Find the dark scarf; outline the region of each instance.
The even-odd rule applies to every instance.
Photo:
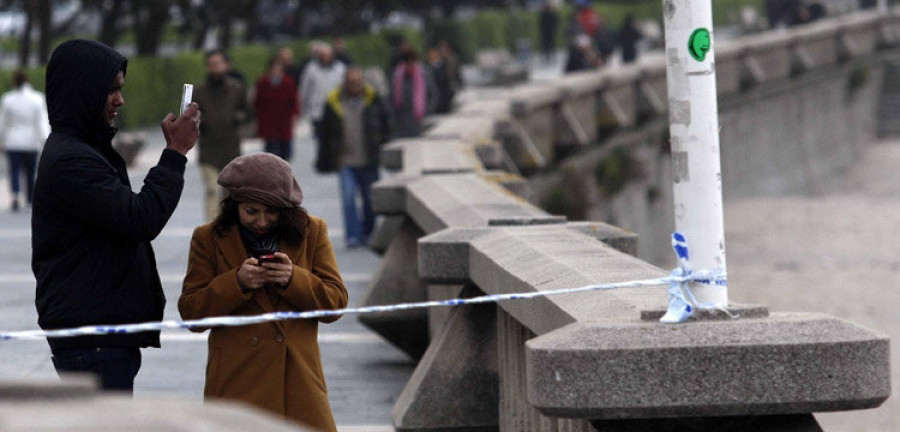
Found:
[[[253,257],[258,257],[262,255],[273,253],[279,250],[278,246],[279,242],[279,238],[277,230],[271,230],[265,234],[259,235],[248,229],[239,223],[239,229],[240,235],[246,250]]]

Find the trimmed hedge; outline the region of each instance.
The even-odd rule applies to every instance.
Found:
[[[471,62],[478,50],[489,48],[506,48],[515,54],[519,40],[528,39],[533,51],[539,48],[539,16],[537,12],[488,10],[477,13],[472,19],[463,21],[454,19],[433,22],[426,36],[414,30],[386,30],[378,34],[366,34],[343,38],[349,54],[358,65],[386,67],[390,57],[390,39],[401,35],[421,52],[427,42],[431,44],[442,39],[448,40],[464,61]],[[126,104],[121,110],[120,125],[124,130],[155,125],[168,113],[177,111],[182,83],[199,83],[206,75],[203,53],[187,52],[163,58],[130,58],[124,93]],[[236,69],[244,74],[250,87],[264,73],[265,65],[281,46],[253,44],[235,47],[229,50]],[[597,3],[595,8],[615,28],[619,27],[626,14],[633,13],[637,19],[661,19],[661,1],[649,0],[636,3]],[[740,8],[748,6],[763,10],[763,0],[715,0],[713,12],[716,26],[728,23]],[[560,11],[558,43],[562,46],[565,42],[564,36],[572,11],[571,7],[562,7]],[[35,88],[43,92],[45,69],[41,67],[29,69],[28,73]],[[298,60],[308,56],[308,40],[297,40],[285,44],[293,49]],[[0,70],[0,92],[6,92],[11,86],[12,70]]]

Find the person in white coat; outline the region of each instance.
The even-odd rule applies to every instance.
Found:
[[[346,65],[340,61],[334,58],[334,51],[330,45],[323,43],[317,51],[317,58],[309,62],[303,71],[299,88],[302,111],[310,118],[313,128],[313,132],[318,146],[320,150],[322,146],[322,120],[325,106],[328,95],[333,89],[342,85],[346,71]]]
[[[3,95],[0,101],[0,145],[6,150],[12,200],[11,207],[12,211],[19,211],[20,178],[24,174],[25,179],[25,200],[30,207],[32,200],[38,154],[50,132],[45,96],[32,88],[24,71],[19,70],[14,73],[13,80],[14,88]]]

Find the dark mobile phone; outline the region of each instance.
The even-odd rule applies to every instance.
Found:
[[[262,265],[265,263],[274,263],[278,261],[273,252],[260,255],[257,259],[258,261],[258,265]]]

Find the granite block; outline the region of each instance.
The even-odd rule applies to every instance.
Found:
[[[890,341],[885,335],[827,315],[810,313],[782,313],[766,318],[695,322],[673,325],[646,322],[582,321],[531,340],[527,344],[528,400],[543,413],[563,417],[605,419],[801,414],[815,412],[872,408],[879,406],[890,394]]]

